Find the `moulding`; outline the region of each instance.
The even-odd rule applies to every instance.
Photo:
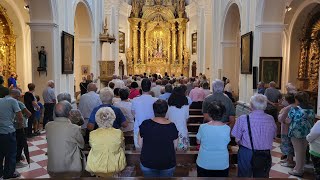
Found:
[[[276,23],[275,24],[271,23],[269,25],[269,23],[267,24],[261,24],[256,26],[256,30],[263,32],[283,32],[281,31],[285,30],[286,26],[287,26],[286,24],[282,24]]]

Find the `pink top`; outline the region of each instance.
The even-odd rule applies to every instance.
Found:
[[[134,99],[136,97],[140,96],[140,92],[139,89],[130,89],[129,99]]]
[[[200,87],[196,87],[190,91],[189,96],[191,98],[192,102],[203,102],[205,98],[205,94],[204,90],[199,88]]]
[[[281,124],[281,134],[284,135],[288,135],[289,130],[289,126],[291,122],[291,120],[292,119],[288,118],[288,114],[291,108],[295,106],[293,105],[288,105],[288,106],[283,108],[279,113],[278,118],[278,120]]]

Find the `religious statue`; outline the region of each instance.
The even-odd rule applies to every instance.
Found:
[[[131,48],[128,48],[126,52],[127,63],[130,64],[132,64],[133,54],[131,53],[133,53]]]
[[[155,4],[158,5],[162,5],[162,0],[155,0]]]
[[[153,6],[154,4],[154,0],[146,0],[145,3],[146,6]]]
[[[47,54],[45,50],[45,47],[43,46],[42,45],[40,51],[38,51],[39,65],[39,69],[40,68],[44,70],[46,69],[47,65],[47,56],[46,56]],[[37,49],[38,50],[38,47],[36,47]]]

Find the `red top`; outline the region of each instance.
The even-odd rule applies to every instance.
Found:
[[[134,99],[136,97],[140,96],[140,92],[139,89],[135,89],[133,88],[131,89],[130,90],[129,99]]]

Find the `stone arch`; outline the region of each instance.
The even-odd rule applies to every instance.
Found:
[[[237,95],[239,87],[240,61],[240,46],[241,26],[241,22],[240,7],[236,1],[230,1],[226,9],[224,18],[222,22],[224,23],[222,26],[221,43],[222,50],[221,48],[222,59],[221,57],[222,65],[222,74],[220,75],[227,77],[233,85],[233,90]]]
[[[75,43],[74,48],[75,46],[74,57],[74,72],[76,91],[80,90],[79,84],[80,84],[83,75],[81,70],[83,65],[84,66],[89,66],[92,71],[93,51],[93,47],[94,43],[93,36],[94,32],[92,15],[89,4],[88,5],[87,1],[82,0],[78,0],[74,5],[74,27]]]

